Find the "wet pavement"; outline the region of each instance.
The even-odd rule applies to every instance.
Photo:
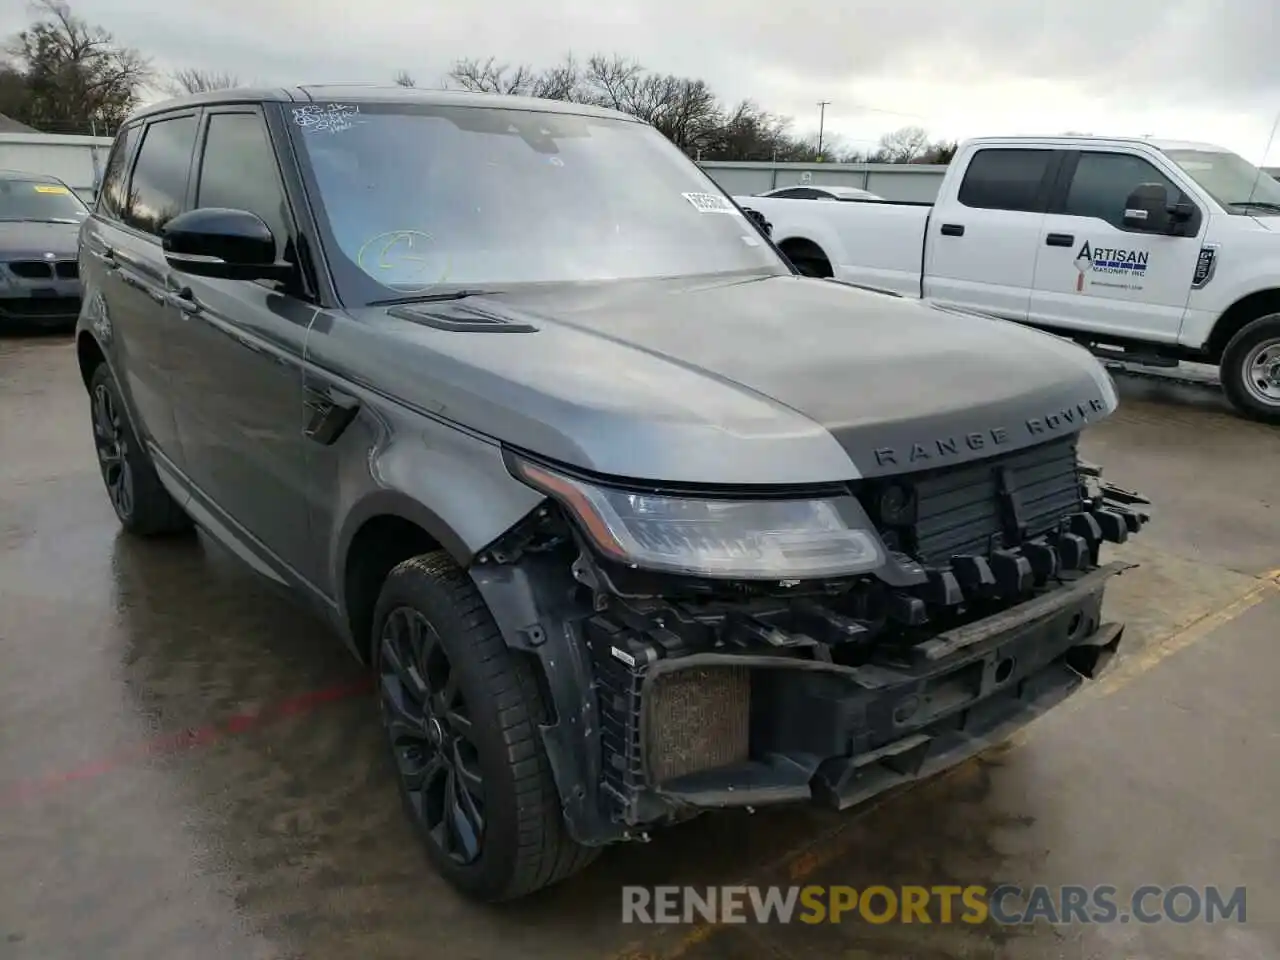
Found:
[[[361,671],[328,633],[202,538],[142,544],[120,536],[94,464],[86,400],[68,338],[0,338],[0,959],[84,958],[507,958],[947,958],[1280,957],[1280,715],[1274,694],[1280,671],[1280,591],[1267,576],[1280,568],[1280,430],[1242,421],[1206,386],[1125,380],[1122,411],[1087,437],[1084,455],[1105,465],[1108,477],[1157,501],[1157,522],[1118,554],[1141,564],[1111,586],[1108,614],[1129,623],[1122,657],[1110,675],[997,750],[912,790],[842,815],[798,809],[701,818],[643,844],[610,850],[585,874],[521,903],[493,909],[463,902],[429,871],[400,812]],[[996,885],[1031,884],[1246,886],[1248,922],[1036,925],[870,923],[645,927],[620,924],[622,884]]]

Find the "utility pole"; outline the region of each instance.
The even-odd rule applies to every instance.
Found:
[[[822,152],[825,116],[825,107],[830,104],[830,101],[819,101],[817,105],[820,107],[820,121],[818,137],[817,154],[819,161],[822,157]]]

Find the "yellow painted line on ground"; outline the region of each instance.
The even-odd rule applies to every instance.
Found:
[[[1138,654],[1121,662],[1095,684],[1085,687],[1050,714],[1078,708],[1084,702],[1094,701],[1113,694],[1172,655],[1196,643],[1280,591],[1280,568],[1261,575],[1256,584],[1231,603],[1186,622],[1167,635],[1151,642]],[[832,829],[822,832],[799,847],[753,870],[755,875],[785,872],[792,882],[801,880],[837,858],[852,845],[849,827],[913,787],[942,781],[969,766],[967,761],[924,781],[918,781],[890,791],[864,805]],[[607,960],[677,960],[725,928],[722,924],[701,921],[687,930],[676,943],[664,950],[648,951],[634,941]],[[1005,740],[1002,745],[1008,747],[1022,746],[1029,740],[1038,719]],[[736,885],[751,885],[750,878],[738,881]]]

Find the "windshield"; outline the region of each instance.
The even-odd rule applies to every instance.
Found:
[[[325,104],[292,109],[290,125],[312,189],[341,296],[348,304],[467,288],[498,290],[520,283],[595,281],[740,273],[787,273],[786,267],[747,220],[692,161],[652,127],[624,120],[498,108],[385,104]]]
[[[0,178],[0,221],[28,221],[80,223],[89,213],[82,201],[65,185],[35,180],[7,178]]]
[[[1232,213],[1240,215],[1280,215],[1280,183],[1239,155],[1224,151],[1182,150],[1169,150],[1165,153],[1202,188]]]

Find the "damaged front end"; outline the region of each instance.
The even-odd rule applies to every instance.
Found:
[[[1074,436],[982,462],[824,489],[758,492],[618,488],[514,456],[511,470],[551,498],[535,515],[479,556],[472,572],[510,646],[538,660],[552,712],[541,728],[571,833],[582,844],[606,844],[711,808],[812,800],[843,809],[899,784],[937,772],[985,748],[1058,703],[1106,666],[1120,643],[1124,626],[1101,621],[1105,585],[1129,565],[1099,561],[1103,542],[1122,543],[1148,521],[1144,498],[1101,482],[1098,469],[1078,461]]]

